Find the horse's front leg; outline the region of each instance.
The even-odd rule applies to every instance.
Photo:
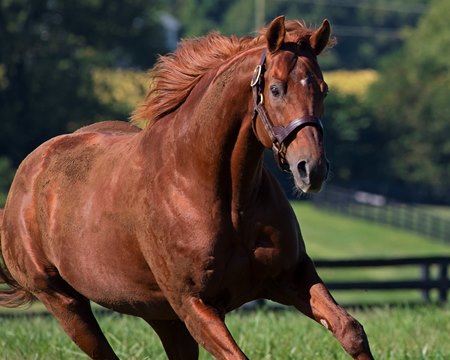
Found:
[[[183,308],[183,321],[191,334],[197,342],[201,345],[211,354],[217,359],[224,360],[228,359],[239,360],[243,360],[248,359],[238,346],[232,337],[224,322],[223,316],[214,308],[205,304],[200,298],[190,297],[184,301]]]
[[[272,299],[283,304],[294,306],[303,313],[316,321],[331,331],[347,353],[355,359],[362,360],[368,360],[373,359],[365,331],[360,323],[346,312],[342,307],[337,304],[322,281],[317,273],[313,263],[309,257],[305,257],[297,267],[292,279],[282,279],[275,288]]]

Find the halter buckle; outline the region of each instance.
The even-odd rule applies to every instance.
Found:
[[[254,70],[252,78],[250,85],[252,87],[254,87],[259,82],[262,71],[262,66],[258,64]]]

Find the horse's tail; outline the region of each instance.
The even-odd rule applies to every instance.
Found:
[[[0,306],[12,308],[23,306],[31,305],[35,298],[31,293],[25,290],[16,282],[7,269],[3,259],[2,252],[0,247]],[[3,219],[4,213],[4,209],[0,209],[0,244],[1,246],[1,238]]]

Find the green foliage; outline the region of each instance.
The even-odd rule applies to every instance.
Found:
[[[209,1],[199,0],[170,0],[168,8],[180,20],[183,27],[182,32],[183,37],[201,36],[212,30],[218,30],[226,12],[232,2],[228,0]]]
[[[333,91],[333,87],[331,87],[330,93],[325,102],[324,127],[325,125],[325,141],[327,156],[331,163],[331,178],[334,184],[348,185],[356,180],[363,181],[377,181],[377,178],[384,176],[383,172],[376,171],[382,164],[383,160],[378,150],[380,141],[382,136],[374,124],[374,120],[368,106],[365,105],[364,97],[360,95],[348,94],[339,91]]]
[[[14,175],[14,171],[11,165],[11,164],[10,160],[6,157],[0,157],[0,207],[3,207],[5,203],[6,199],[6,195],[8,191]]]
[[[2,64],[0,64],[0,91],[4,89],[8,86],[8,82],[6,78],[5,70],[6,70],[4,65]]]
[[[252,33],[263,24],[255,24],[258,11],[264,11],[264,20],[266,24],[276,16],[284,14],[289,19],[304,19],[307,24],[319,25],[325,17],[331,21],[334,35],[338,38],[338,46],[332,49],[322,62],[325,68],[345,68],[350,69],[374,67],[378,58],[396,49],[402,44],[404,29],[415,25],[429,0],[416,0],[412,3],[408,0],[393,0],[389,2],[385,0],[374,0],[354,3],[348,2],[341,3],[327,0],[306,1],[300,0],[292,1],[284,0],[274,1],[240,0],[218,1],[214,2],[206,0],[171,0],[169,9],[180,19],[183,26],[182,33],[183,37],[198,36],[212,30],[219,30],[226,34],[235,34],[241,36]]]
[[[0,154],[7,155],[15,166],[33,149],[50,137],[70,131],[95,119],[106,119],[106,115],[112,114],[128,117],[118,109],[108,109],[94,96],[93,67],[128,66],[148,67],[152,64],[157,50],[162,50],[163,36],[156,17],[161,4],[160,0],[129,0],[119,1],[93,0],[71,1],[18,0],[0,2],[0,116],[2,120],[0,132]]]
[[[371,106],[379,128],[385,136],[386,169],[391,179],[416,187],[426,185],[437,199],[450,199],[448,192],[448,179],[450,175],[450,123],[448,119],[450,104],[448,97],[450,90],[450,33],[444,16],[450,9],[450,2],[443,0],[435,0],[431,2],[430,10],[421,20],[417,29],[411,32],[405,46],[383,63],[380,70],[380,79],[369,92]]]
[[[95,68],[92,73],[94,88],[94,96],[105,109],[105,113],[108,118],[123,118],[124,114],[130,114],[144,99],[149,87],[150,80],[146,73],[142,71],[130,70],[119,70],[108,68]]]

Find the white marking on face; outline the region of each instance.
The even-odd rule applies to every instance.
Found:
[[[328,328],[328,324],[326,320],[325,319],[321,319],[320,322],[327,330]]]
[[[305,77],[307,78],[302,78],[304,79],[300,80],[301,85],[305,87],[307,86],[309,81],[309,77]]]

